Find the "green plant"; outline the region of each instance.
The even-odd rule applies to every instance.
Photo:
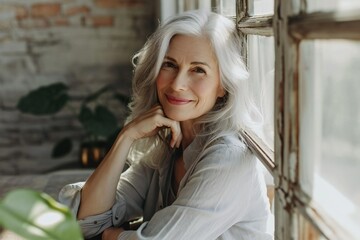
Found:
[[[28,189],[19,189],[9,192],[0,202],[0,226],[1,226],[27,239],[36,240],[79,240],[83,238],[80,228],[75,218],[67,207],[57,202],[47,194]]]
[[[111,84],[103,87],[97,91],[86,96],[82,101],[79,109],[70,108],[74,114],[74,116],[80,123],[86,134],[86,141],[94,143],[100,140],[110,143],[113,141],[120,129],[118,125],[118,120],[112,112],[105,106],[96,102],[100,96],[107,92],[112,92],[112,97],[120,102],[126,107],[130,99],[128,97],[116,91],[116,88]],[[69,87],[63,83],[54,83],[50,85],[40,87],[31,91],[26,95],[20,98],[17,105],[17,109],[24,113],[40,116],[52,115],[57,113],[62,110],[65,106],[69,106],[69,103],[72,99],[69,93]],[[69,153],[72,149],[72,141],[68,136],[55,144],[52,153],[53,158],[61,157]],[[127,117],[125,113],[124,118]]]

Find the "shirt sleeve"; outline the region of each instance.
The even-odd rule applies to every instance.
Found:
[[[241,147],[235,146],[230,147],[226,145],[210,149],[202,160],[198,162],[193,172],[182,189],[181,189],[175,202],[171,205],[157,212],[149,222],[145,222],[136,232],[128,232],[126,231],[119,235],[118,239],[185,239],[215,239],[221,235],[237,222],[242,221],[257,221],[257,218],[264,218],[264,216],[250,216],[250,209],[255,207],[251,204],[258,204],[252,197],[260,192],[255,157],[248,151]],[[259,238],[243,238],[246,239],[261,239]]]
[[[116,200],[111,209],[103,213],[87,217],[78,221],[84,236],[88,238],[95,236],[103,232],[107,228],[114,226],[119,226],[125,222],[130,220],[137,216],[141,216],[143,204],[147,191],[148,184],[151,180],[153,170],[140,163],[133,165],[125,172],[121,175],[118,185],[116,195]],[[59,201],[69,207],[74,216],[78,216],[77,215],[81,200],[81,190],[85,183],[86,182],[77,182],[79,183],[69,184],[63,187],[59,193]]]

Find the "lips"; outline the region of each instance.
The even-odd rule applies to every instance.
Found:
[[[165,94],[167,95],[165,95],[169,103],[176,105],[183,105],[188,103],[192,101],[192,100],[187,99],[185,98],[181,98],[169,95]]]

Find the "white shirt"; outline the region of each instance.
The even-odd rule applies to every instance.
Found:
[[[119,235],[118,239],[165,239],[174,240],[178,239],[191,240],[231,239],[242,240],[264,240],[273,239],[273,231],[268,229],[268,223],[272,217],[266,192],[265,180],[261,170],[257,165],[258,161],[244,143],[235,136],[227,136],[217,141],[208,148],[201,154],[200,139],[196,138],[183,152],[186,173],[182,180],[175,201],[167,207],[167,198],[171,185],[172,164],[174,157],[161,168],[156,170],[147,167],[141,162],[133,165],[121,175],[117,190],[116,202],[111,210],[98,215],[88,217],[78,221],[85,237],[91,237],[101,233],[104,229],[114,226],[119,226],[123,223],[137,217],[143,216],[144,222],[137,231],[125,231]],[[59,200],[70,207],[76,217],[80,201],[80,192],[84,183],[66,185],[59,194]]]

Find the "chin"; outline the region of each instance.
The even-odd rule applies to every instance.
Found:
[[[168,111],[164,110],[164,112],[166,116],[167,117],[175,121],[179,121],[178,122],[189,120],[189,117],[184,114],[184,111],[177,111],[171,110],[173,111]]]
[[[166,114],[167,117],[175,121],[179,122],[189,120],[189,119],[184,116],[185,115],[175,114]]]

